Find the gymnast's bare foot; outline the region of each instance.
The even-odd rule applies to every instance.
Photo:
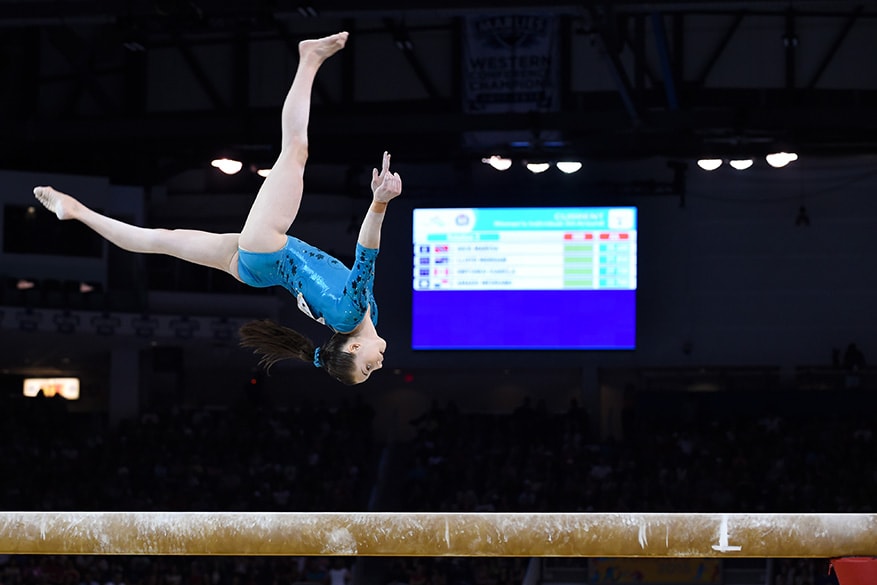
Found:
[[[39,186],[34,188],[34,194],[39,201],[50,211],[55,213],[59,220],[73,219],[75,215],[75,211],[79,204],[77,200],[70,196],[60,192],[49,186]]]
[[[312,59],[317,64],[321,63],[344,47],[349,36],[349,32],[341,32],[333,35],[317,39],[304,40],[299,43],[299,52],[301,60]]]

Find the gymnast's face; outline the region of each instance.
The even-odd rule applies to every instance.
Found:
[[[355,366],[354,367],[354,379],[357,384],[366,381],[370,376],[372,372],[382,367],[383,363],[383,355],[386,349],[386,341],[378,336],[363,338],[357,338],[352,341],[349,347],[349,351],[353,354]]]

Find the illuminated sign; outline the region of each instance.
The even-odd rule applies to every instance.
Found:
[[[50,397],[60,396],[68,400],[75,400],[79,399],[79,390],[80,382],[78,378],[29,378],[24,380],[23,394],[27,397]]]

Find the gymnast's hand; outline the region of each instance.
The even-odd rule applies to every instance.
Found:
[[[384,203],[388,202],[401,194],[402,186],[401,178],[398,173],[391,173],[389,169],[390,161],[390,154],[385,151],[383,157],[382,169],[379,174],[377,169],[373,169],[371,185],[374,201]]]

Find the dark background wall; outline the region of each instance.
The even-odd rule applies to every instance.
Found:
[[[602,389],[640,381],[642,369],[764,366],[779,383],[794,382],[798,366],[831,365],[832,351],[856,342],[867,355],[874,351],[873,276],[875,119],[874,4],[870,2],[712,3],[562,2],[536,6],[478,3],[407,6],[326,2],[313,14],[285,3],[192,2],[66,3],[0,1],[3,142],[0,201],[26,210],[33,184],[52,183],[112,215],[140,225],[238,231],[260,182],[248,165],[269,163],[276,154],[280,105],[295,68],[298,40],[343,29],[352,31],[349,47],[325,66],[315,87],[305,201],[292,233],[349,259],[368,196],[368,174],[387,148],[406,183],[387,220],[377,286],[383,333],[390,342],[386,369],[367,392],[424,402],[440,391],[484,409],[500,408],[536,392],[560,409],[572,395],[597,403]],[[409,349],[410,210],[417,205],[604,205],[614,202],[639,206],[638,348],[630,352],[414,352]],[[100,258],[0,254],[5,293],[20,279],[86,280],[101,284],[100,302],[11,292],[2,306],[2,369],[9,377],[66,372],[84,377],[97,405],[111,395],[114,351],[119,375],[120,351],[138,355],[140,392],[216,401],[249,385],[254,360],[235,346],[234,328],[249,317],[274,316],[320,338],[326,333],[306,321],[283,294],[245,290],[225,276],[162,258],[133,256],[104,246]],[[550,103],[478,113],[467,100],[466,24],[478,19],[536,14],[557,24],[551,55],[558,74],[541,88],[557,98]],[[274,398],[293,400],[317,387],[329,397],[345,393],[307,367],[285,364],[258,385]],[[580,156],[586,166],[576,175],[529,175],[519,164],[526,157]],[[693,162],[702,156],[755,156],[753,169],[704,173]],[[214,155],[233,152],[249,163],[239,176],[223,177],[208,165]],[[779,149],[796,150],[801,158],[785,169],[769,169],[762,155]],[[500,175],[479,161],[494,151],[514,157],[515,167]],[[176,354],[173,368],[156,368],[156,355]],[[97,332],[104,310],[111,312],[112,334]],[[795,222],[804,207],[810,225]],[[46,236],[62,247],[65,235]],[[154,329],[140,326],[154,317]]]

